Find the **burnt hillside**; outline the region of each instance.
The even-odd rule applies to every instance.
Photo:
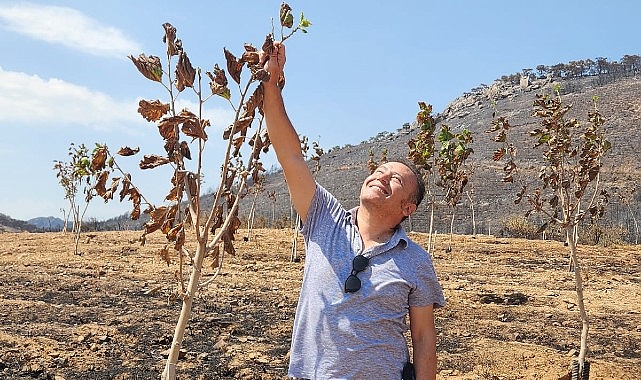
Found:
[[[477,232],[499,234],[504,222],[512,217],[524,215],[524,205],[516,206],[513,201],[519,186],[500,183],[502,165],[491,161],[492,152],[497,146],[490,134],[485,133],[491,124],[494,107],[491,99],[495,99],[498,114],[507,117],[513,127],[511,139],[518,149],[517,161],[522,178],[535,178],[540,165],[541,153],[533,150],[533,142],[527,133],[539,123],[531,114],[535,95],[539,93],[552,93],[553,83],[551,79],[533,79],[524,83],[514,84],[501,79],[489,86],[480,86],[454,100],[436,119],[445,124],[455,131],[466,128],[474,135],[473,153],[467,163],[474,171],[467,189],[472,190],[471,199],[464,197],[455,212],[454,233],[472,233],[471,204],[474,208]],[[606,218],[600,223],[612,226],[621,226],[628,231],[627,240],[634,242],[636,236],[634,220],[641,218],[641,160],[638,155],[641,142],[641,77],[613,77],[599,75],[562,80],[557,78],[564,103],[573,105],[569,115],[587,123],[587,112],[593,108],[593,96],[598,96],[599,110],[607,119],[604,129],[613,146],[605,158],[602,174],[602,183],[612,195]],[[418,133],[410,125],[416,115],[408,115],[408,123],[392,133],[381,133],[366,142],[354,146],[348,145],[328,152],[321,158],[321,168],[317,175],[317,181],[338,197],[348,209],[358,204],[358,192],[364,178],[368,175],[367,162],[371,150],[378,159],[383,149],[388,149],[390,158],[407,155],[407,141]],[[282,173],[276,172],[267,177],[264,192],[257,197],[256,214],[270,223],[274,220],[286,220],[290,215],[290,203]],[[426,231],[428,227],[427,205],[423,203],[407,227],[417,231]],[[451,209],[440,205],[436,211],[436,231],[449,232]],[[252,197],[248,196],[242,201],[240,215],[248,215]],[[619,193],[628,197],[630,207],[616,199]],[[275,202],[267,195],[271,190],[276,193]],[[629,197],[630,189],[639,189]]]

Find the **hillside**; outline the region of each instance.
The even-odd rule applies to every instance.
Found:
[[[531,116],[533,102],[537,93],[552,92],[552,82],[547,79],[534,79],[525,86],[498,80],[490,86],[480,86],[454,100],[437,118],[439,125],[446,124],[455,131],[466,128],[474,135],[473,154],[467,163],[475,169],[467,189],[471,190],[478,233],[500,234],[503,223],[511,217],[524,215],[525,209],[513,203],[519,186],[500,183],[502,165],[491,161],[492,152],[497,146],[490,134],[485,133],[491,124],[494,108],[490,99],[495,97],[497,113],[508,118],[513,126],[512,139],[518,149],[517,163],[524,173],[537,173],[540,163],[540,153],[534,151],[532,140],[527,134],[539,121]],[[636,191],[629,208],[615,197],[621,189],[638,189],[641,178],[641,164],[636,152],[641,143],[641,77],[615,78],[606,75],[559,80],[563,102],[574,105],[569,115],[583,121],[587,121],[587,112],[593,108],[593,96],[598,96],[599,110],[608,119],[604,127],[613,147],[605,158],[601,179],[612,196],[604,224],[620,225],[628,231],[627,239],[634,241],[636,230],[631,214],[641,218],[641,191]],[[337,196],[347,208],[357,206],[359,189],[368,172],[366,163],[371,150],[377,159],[385,148],[391,157],[404,157],[407,153],[407,142],[418,132],[410,126],[414,115],[408,115],[408,124],[391,133],[382,133],[366,142],[353,146],[349,145],[329,151],[321,158],[321,169],[317,174],[317,181]],[[266,179],[265,192],[258,198],[256,214],[268,222],[290,217],[289,199],[282,173],[274,173]],[[464,199],[457,209],[454,233],[473,233],[470,203],[469,199]],[[410,228],[423,233],[428,227],[427,205],[423,204],[412,218]],[[451,211],[445,207],[438,207],[436,213],[436,230],[443,232],[449,231]],[[241,215],[248,215],[251,197],[247,197],[241,206]],[[277,194],[275,202],[267,197],[269,190]],[[424,101],[429,103],[428,97]]]
[[[22,232],[20,231],[36,232],[38,229],[38,227],[27,222],[14,219],[6,215],[0,213],[0,233],[5,232]]]

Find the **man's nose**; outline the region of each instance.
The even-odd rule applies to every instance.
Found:
[[[383,173],[379,175],[378,178],[379,181],[386,185],[389,184],[390,180],[389,175]]]

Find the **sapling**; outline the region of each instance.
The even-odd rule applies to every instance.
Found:
[[[533,107],[533,115],[540,120],[538,127],[528,133],[535,140],[535,147],[542,150],[542,164],[538,174],[539,185],[530,190],[530,184],[523,179],[515,201],[516,205],[525,201],[529,207],[525,216],[535,213],[543,214],[547,220],[539,230],[541,232],[551,225],[559,225],[566,233],[574,273],[577,298],[582,324],[580,351],[572,379],[589,379],[589,363],[585,360],[588,350],[587,342],[589,327],[589,321],[584,302],[582,270],[577,252],[577,226],[588,215],[595,217],[602,215],[609,196],[607,192],[600,188],[600,171],[604,154],[612,147],[606,138],[602,128],[606,120],[597,109],[597,96],[593,98],[593,110],[588,112],[588,121],[585,125],[576,119],[566,117],[572,106],[562,103],[559,86],[554,86],[555,95],[541,94],[537,95]],[[505,117],[495,117],[487,133],[495,133],[494,140],[502,145],[493,152],[493,161],[504,161],[502,182],[514,183],[518,170],[515,159],[517,150],[507,137],[512,128]]]
[[[65,197],[69,203],[69,211],[65,217],[63,232],[67,230],[67,224],[69,215],[71,215],[73,220],[72,229],[74,236],[74,254],[78,255],[78,248],[80,237],[82,230],[83,218],[94,195],[92,172],[90,166],[90,157],[88,148],[83,144],[77,146],[72,142],[68,149],[69,161],[54,161],[54,169],[60,184],[65,192]],[[81,188],[84,195],[84,203],[81,207],[78,197],[79,197]]]
[[[209,78],[209,96],[203,89],[203,70],[193,67],[174,26],[165,22],[163,41],[166,46],[165,64],[159,57],[142,55],[129,57],[143,76],[162,85],[168,96],[168,102],[157,100],[140,100],[138,111],[145,119],[156,124],[163,141],[165,155],[145,154],[139,165],[142,170],[171,165],[171,189],[165,198],[166,204],[157,206],[143,196],[141,191],[133,183],[130,174],[124,172],[115,160],[115,155],[128,156],[138,154],[138,148],[124,147],[114,154],[104,145],[97,147],[92,156],[91,169],[97,181],[96,192],[108,201],[119,191],[120,201],[127,197],[133,204],[132,219],[138,219],[142,212],[150,216],[141,237],[143,244],[147,235],[160,230],[168,240],[159,254],[168,264],[177,263],[179,284],[176,297],[182,300],[182,308],[161,379],[176,379],[176,368],[188,321],[191,317],[192,303],[198,291],[213,281],[221,270],[225,253],[234,255],[234,234],[241,225],[238,215],[239,195],[246,190],[249,178],[258,183],[262,168],[259,155],[270,147],[269,138],[263,126],[263,90],[262,81],[269,80],[269,73],[263,68],[274,46],[273,32],[267,35],[260,49],[246,43],[239,58],[225,47],[226,70],[215,64],[212,71],[205,71],[205,78]],[[230,105],[235,113],[234,121],[223,133],[222,138],[228,143],[223,153],[218,189],[211,195],[210,208],[205,209],[205,196],[201,196],[204,162],[203,153],[209,140],[208,131],[211,122],[203,117],[203,108],[206,102],[213,99],[220,99]],[[301,14],[298,25],[294,26],[292,11],[288,4],[282,3],[280,9],[281,42],[299,31],[304,32],[312,24]],[[197,110],[176,109],[176,99],[191,94],[196,100]],[[211,274],[203,265],[205,259],[211,260]],[[279,85],[284,87],[284,77],[280,77]]]
[[[432,230],[433,216],[436,198],[432,189],[434,185],[441,188],[443,192],[443,201],[450,206],[452,214],[450,225],[450,246],[447,250],[451,250],[451,245],[456,207],[464,193],[465,188],[469,181],[470,171],[466,166],[466,161],[473,152],[470,144],[474,142],[470,131],[464,128],[456,134],[446,124],[441,124],[440,129],[436,135],[436,123],[431,114],[432,106],[419,101],[419,111],[416,118],[416,122],[421,129],[415,138],[409,140],[409,146],[408,157],[418,168],[422,169],[426,180],[426,190],[431,208],[430,235]]]

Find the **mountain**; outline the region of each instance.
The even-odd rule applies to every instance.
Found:
[[[27,220],[28,223],[37,227],[41,230],[48,231],[61,231],[64,226],[64,221],[56,217],[51,216],[47,217],[39,217]]]

